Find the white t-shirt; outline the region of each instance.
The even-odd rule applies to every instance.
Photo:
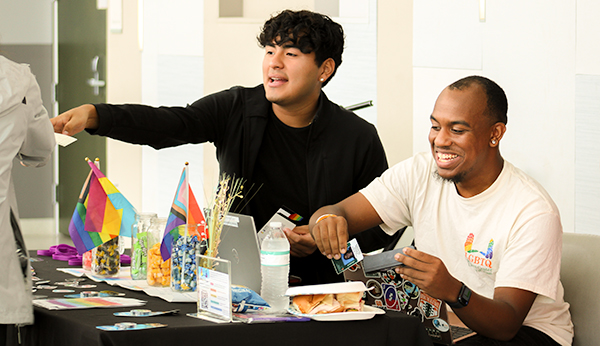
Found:
[[[383,221],[382,229],[390,234],[405,226],[412,226],[415,234],[415,244],[418,249],[441,259],[451,274],[479,294],[492,299],[495,287],[515,287],[533,292],[538,295],[524,323],[547,334],[562,345],[572,345],[573,329],[567,303],[563,299],[563,288],[560,282],[560,264],[562,248],[562,229],[558,209],[546,191],[534,180],[508,162],[504,162],[503,170],[495,182],[483,192],[470,198],[464,198],[459,195],[454,184],[443,180],[436,174],[437,166],[431,154],[421,153],[390,168],[360,192],[368,199]]]

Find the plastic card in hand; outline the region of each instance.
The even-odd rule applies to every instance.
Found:
[[[337,313],[311,314],[303,314],[297,310],[292,306],[287,311],[296,316],[307,317],[317,321],[341,321],[360,320],[364,320],[373,318],[376,314],[385,314],[384,310],[375,307],[364,305],[362,311],[343,312]]]
[[[359,281],[350,281],[348,282],[344,282],[324,284],[315,285],[299,286],[288,288],[285,295],[288,296],[304,295],[319,294],[332,294],[343,293],[362,292],[367,290],[367,288],[363,282]]]
[[[364,257],[356,239],[351,239],[347,244],[347,248],[345,253],[338,259],[331,259],[332,262],[337,274],[340,274],[362,260]]]
[[[65,147],[74,142],[77,141],[77,138],[70,136],[65,135],[57,133],[55,133],[55,140],[57,144],[63,147]]]
[[[232,316],[231,274],[231,261],[200,255],[199,254],[198,259],[197,290],[198,292],[197,313],[194,317],[200,318],[212,321],[232,322]]]
[[[288,228],[291,230],[295,228],[296,224],[292,221],[283,215],[282,214],[283,209],[281,209],[272,216],[266,224],[262,227],[258,233],[259,245],[262,245],[262,241],[263,241],[271,222],[281,222],[282,228]]]

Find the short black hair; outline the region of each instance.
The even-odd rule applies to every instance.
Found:
[[[328,16],[314,12],[305,10],[297,11],[285,10],[266,21],[259,36],[257,37],[259,45],[263,48],[267,46],[275,44],[281,46],[289,42],[300,49],[301,53],[308,54],[315,51],[315,61],[317,66],[321,66],[325,60],[332,58],[335,63],[335,68],[328,80],[323,83],[324,87],[333,76],[342,62],[342,55],[344,47],[344,34],[342,26],[332,20]]]
[[[479,85],[483,88],[487,98],[487,115],[491,117],[496,122],[501,122],[506,125],[508,120],[507,115],[508,104],[506,95],[503,89],[495,82],[485,77],[473,75],[460,79],[447,87],[452,90],[455,89],[462,90],[469,87],[474,83]]]

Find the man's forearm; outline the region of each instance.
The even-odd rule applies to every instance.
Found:
[[[514,288],[497,288],[495,291],[495,298],[491,299],[484,297],[473,292],[469,303],[466,307],[454,310],[457,316],[470,328],[482,335],[493,339],[506,341],[512,339],[521,327],[526,316],[529,311],[536,296],[534,293]]]
[[[87,111],[88,117],[86,123],[85,128],[90,130],[94,130],[98,129],[99,125],[99,123],[97,111],[95,106],[91,104],[87,104],[80,107],[85,107],[86,111]]]

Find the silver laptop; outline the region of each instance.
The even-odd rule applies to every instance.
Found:
[[[260,258],[260,252],[256,229],[252,216],[233,213],[228,213],[222,230],[220,243],[218,247],[218,257],[231,261],[231,280],[232,284],[245,286],[260,294],[261,281]]]

